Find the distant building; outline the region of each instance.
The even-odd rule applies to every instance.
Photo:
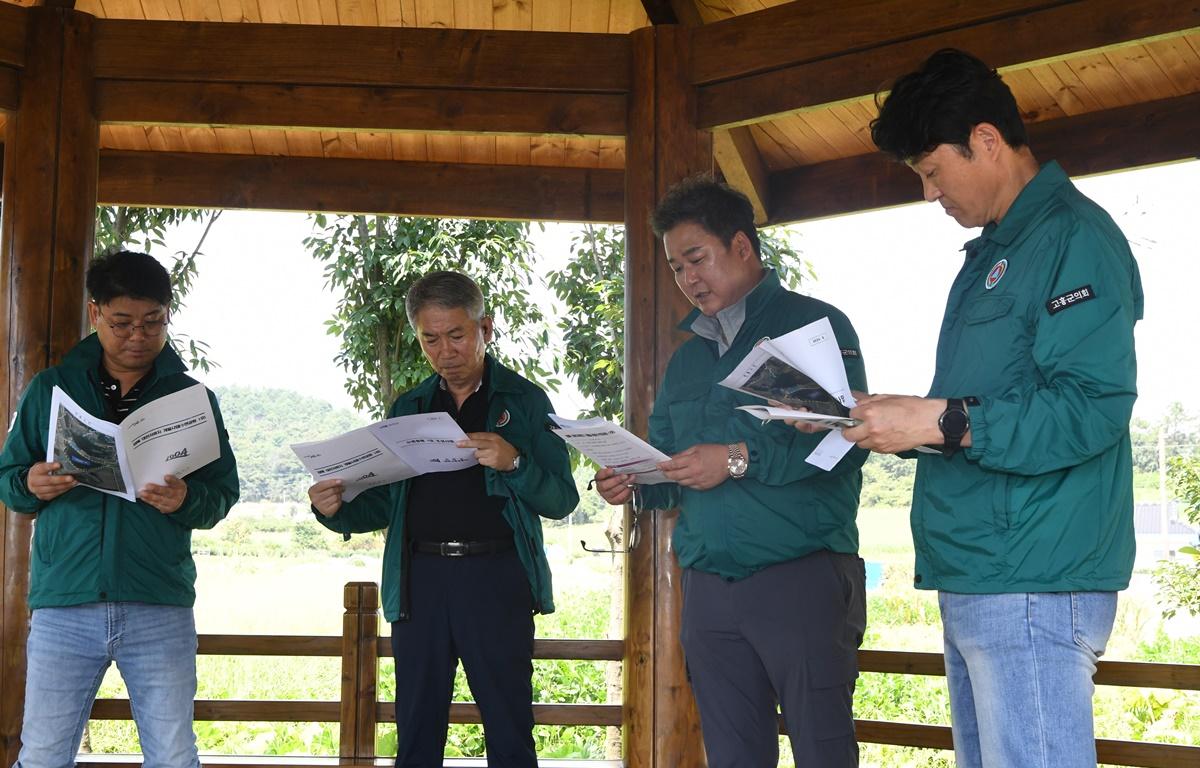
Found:
[[[1167,534],[1163,535],[1163,518],[1160,504],[1156,502],[1135,503],[1135,531],[1137,546],[1137,563],[1139,567],[1153,565],[1154,561],[1165,559],[1175,559],[1179,548],[1186,546],[1200,547],[1200,530],[1179,519],[1182,506],[1177,502],[1173,501],[1168,504],[1167,517]]]

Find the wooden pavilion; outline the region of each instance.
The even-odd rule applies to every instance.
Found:
[[[0,3],[0,125],[4,126],[0,339],[6,343],[0,362],[5,425],[29,379],[78,341],[83,315],[83,273],[91,248],[96,204],[247,208],[625,223],[627,241],[628,423],[643,427],[684,306],[646,221],[656,199],[673,181],[714,167],[752,198],[761,224],[782,223],[918,200],[921,188],[910,172],[875,153],[868,132],[873,92],[941,46],[961,46],[1002,69],[1030,124],[1033,150],[1077,175],[1191,158],[1200,154],[1200,1],[1184,0],[427,0],[6,0]],[[565,722],[623,723],[627,766],[702,766],[698,727],[676,639],[679,610],[677,572],[668,546],[673,514],[642,521],[646,542],[627,561],[627,637],[622,645],[540,646],[543,653],[625,659],[624,704]],[[299,707],[198,703],[200,719],[341,719],[343,761],[373,762],[374,723],[387,717],[365,670],[378,650],[372,589],[349,587],[344,638],[292,638],[296,653],[342,655],[351,684],[341,702]],[[13,764],[20,732],[31,520],[5,510],[0,536],[0,762]],[[1200,675],[1194,666],[1102,664],[1099,683],[1199,689]],[[1102,760],[1130,765],[1197,765],[1200,749],[1106,741]],[[862,740],[945,747],[947,728],[864,722]],[[866,654],[867,670],[938,674],[936,654]],[[201,652],[256,653],[265,646],[248,638],[204,637]],[[97,716],[121,717],[120,705],[98,701]],[[545,708],[540,720],[563,723],[561,709]]]

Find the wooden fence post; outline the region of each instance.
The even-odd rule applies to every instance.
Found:
[[[377,649],[379,597],[378,585],[368,582],[350,582],[345,585],[342,643],[342,674],[339,748],[340,764],[369,764],[374,763],[376,720],[375,704],[377,695],[378,661]]]

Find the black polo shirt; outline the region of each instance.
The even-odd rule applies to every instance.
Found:
[[[483,465],[476,465],[468,468],[450,472],[425,473],[411,480],[408,499],[408,539],[416,542],[479,541],[511,539],[514,531],[501,514],[507,500],[487,495]],[[466,433],[486,431],[488,407],[488,375],[486,371],[478,389],[464,401],[461,410],[456,405],[453,397],[442,380],[428,412],[447,412]]]
[[[149,372],[136,383],[126,392],[122,393],[120,382],[109,373],[102,363],[98,372],[100,387],[105,405],[105,420],[119,425],[129,413],[134,410],[153,372]]]

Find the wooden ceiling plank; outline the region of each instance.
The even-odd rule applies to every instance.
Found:
[[[156,126],[149,126],[145,130],[148,146],[151,151],[170,151],[175,148],[170,144],[170,138],[163,135],[164,128]]]
[[[561,32],[568,32],[571,27],[572,3],[567,0],[530,0],[532,8],[532,22],[534,30]]]
[[[566,162],[566,148],[565,141],[547,137],[531,137],[530,164],[538,166],[564,166]]]
[[[1182,37],[1148,43],[1146,47],[1162,71],[1173,81],[1179,93],[1184,94],[1200,91],[1200,55],[1196,54]]]
[[[788,137],[795,146],[803,150],[808,162],[821,162],[838,157],[838,153],[798,114],[774,121],[776,128],[783,134]]]
[[[626,34],[635,29],[649,25],[650,21],[643,6],[641,0],[611,0],[611,9],[607,29],[608,33],[619,34]]]
[[[501,136],[497,138],[497,164],[504,165],[529,165],[531,153],[531,140],[525,137]]]
[[[220,152],[231,154],[254,154],[254,145],[248,130],[243,128],[223,128],[219,127],[213,129]]]
[[[624,169],[625,147],[624,140],[602,139],[599,142],[599,158],[598,167],[610,169]]]
[[[1031,67],[1028,71],[1042,86],[1047,93],[1059,106],[1064,113],[1069,116],[1092,111],[1082,97],[1090,96],[1086,88],[1069,85],[1062,80],[1051,64],[1042,64]]]
[[[462,162],[469,163],[495,164],[497,160],[497,142],[495,137],[483,136],[463,136],[461,144]]]
[[[1071,93],[1072,97],[1078,100],[1083,112],[1097,111],[1106,108],[1086,84],[1081,80],[1067,61],[1052,61],[1046,65]]]
[[[814,162],[810,156],[788,136],[786,132],[780,129],[779,124],[775,122],[765,122],[754,125],[766,136],[790,159],[789,166],[806,165]]]
[[[424,135],[411,133],[394,133],[390,135],[392,146],[392,156],[394,160],[417,161],[426,161],[428,156],[427,151],[427,146]]]
[[[1033,74],[1026,69],[1005,71],[1002,78],[1013,92],[1024,120],[1029,123],[1064,117],[1068,114]]]
[[[810,110],[800,113],[797,117],[805,122],[830,146],[837,156],[844,156],[861,153],[864,148],[862,139],[833,113],[833,107],[823,109]],[[867,151],[874,151],[875,147],[871,146]]]
[[[358,149],[361,157],[378,160],[393,160],[392,145],[389,134],[376,132],[358,132],[356,136]]]
[[[455,27],[455,4],[453,0],[416,0],[415,4],[416,12],[416,22],[419,27],[430,28],[451,29]]]
[[[222,21],[226,23],[241,23],[245,22],[256,23],[261,23],[261,14],[259,10],[257,0],[217,0],[220,10]]]
[[[872,152],[876,150],[870,135],[869,123],[872,118],[870,116],[864,117],[859,110],[855,110],[852,102],[832,105],[828,111],[830,115],[841,123],[846,130],[853,138],[859,148],[859,152],[865,151]]]
[[[768,176],[767,170],[749,129],[744,126],[727,131],[721,130],[713,132],[713,155],[727,183],[747,195],[752,205],[756,224],[765,224],[768,218],[769,205]]]
[[[179,0],[184,20],[191,21],[218,22],[222,21],[220,5],[210,0]]]
[[[967,49],[994,66],[1004,68],[1042,60],[1073,56],[1075,52],[1099,49],[1160,36],[1171,36],[1200,26],[1200,4],[1165,0],[1093,0],[1069,3],[946,32],[940,32],[864,50],[858,50],[815,61],[785,65],[789,55],[794,62],[799,58],[780,49],[778,70],[701,87],[698,96],[698,124],[709,129],[757,121],[815,106],[868,95],[896,76],[917,67],[934,49],[949,46]],[[696,30],[696,48],[715,58],[729,51],[703,48],[700,34],[714,24]],[[971,9],[987,5],[971,3]]]
[[[533,14],[531,3],[517,0],[493,0],[494,11],[493,24],[495,29],[518,30],[528,31],[533,29]]]
[[[1070,175],[1086,175],[1191,158],[1200,155],[1200,133],[1195,130],[1195,115],[1200,113],[1200,92],[1189,95],[1037,123],[1029,126],[1030,144],[1040,161],[1058,160]],[[919,181],[907,167],[877,152],[778,172],[771,175],[772,221],[773,225],[919,201],[922,197]]]
[[[1067,63],[1080,81],[1084,83],[1104,109],[1114,109],[1137,101],[1136,95],[1129,91],[1128,86],[1101,51],[1071,58]]]
[[[132,22],[100,20],[96,22],[96,72],[98,78],[222,82],[404,86],[467,88],[502,88],[620,93],[629,90],[629,36],[601,34],[546,34],[493,30],[453,30],[303,25],[227,24],[192,22]],[[338,55],[319,55],[334,50]]]
[[[289,155],[295,157],[321,158],[324,154],[320,133],[316,131],[304,130],[289,130],[284,132]]]
[[[144,9],[140,0],[104,0],[104,6],[108,19],[143,20],[146,18]]]
[[[172,207],[243,208],[485,218],[503,218],[616,223],[623,220],[623,175],[620,171],[354,160],[132,152],[101,153],[100,203]]]
[[[297,4],[300,23],[309,25],[330,23],[335,24],[339,23],[336,13],[336,3],[330,3],[333,7],[334,16],[332,20],[326,22],[321,0],[296,0]]]
[[[761,124],[748,126],[760,151],[760,155],[763,159],[769,173],[785,168],[791,167],[791,159],[787,153],[772,137],[762,130]]]
[[[106,15],[101,0],[78,0],[75,4],[75,9],[81,12],[89,14],[98,18],[104,18]]]
[[[463,157],[462,136],[429,134],[426,138],[429,162],[442,163],[461,163]]]
[[[593,32],[600,29],[607,29],[611,9],[610,0],[563,0],[571,6],[570,32]]]
[[[599,164],[599,140],[594,140],[569,138],[565,140],[564,165],[570,167],[597,168]]]
[[[337,0],[334,4],[338,14],[337,18],[339,24],[351,26],[369,26],[374,27],[379,26],[379,17],[375,0]]]
[[[455,27],[463,29],[495,29],[494,17],[495,13],[492,0],[453,0]]]
[[[219,144],[214,130],[209,127],[188,127],[180,128],[184,141],[185,147],[188,152],[203,153],[214,153],[219,152]]]
[[[1175,87],[1170,77],[1160,68],[1144,45],[1125,47],[1105,52],[1106,57],[1115,67],[1132,92],[1138,95],[1138,101],[1151,101],[1184,94]]]
[[[97,83],[97,113],[102,121],[143,124],[158,123],[433,131],[437,132],[555,134],[617,138],[625,133],[625,97],[615,94],[583,94],[544,92],[513,92],[434,89],[391,89],[360,87],[169,83],[149,81],[102,80]]]
[[[275,130],[249,130],[254,155],[287,156],[289,152],[285,131]]]

